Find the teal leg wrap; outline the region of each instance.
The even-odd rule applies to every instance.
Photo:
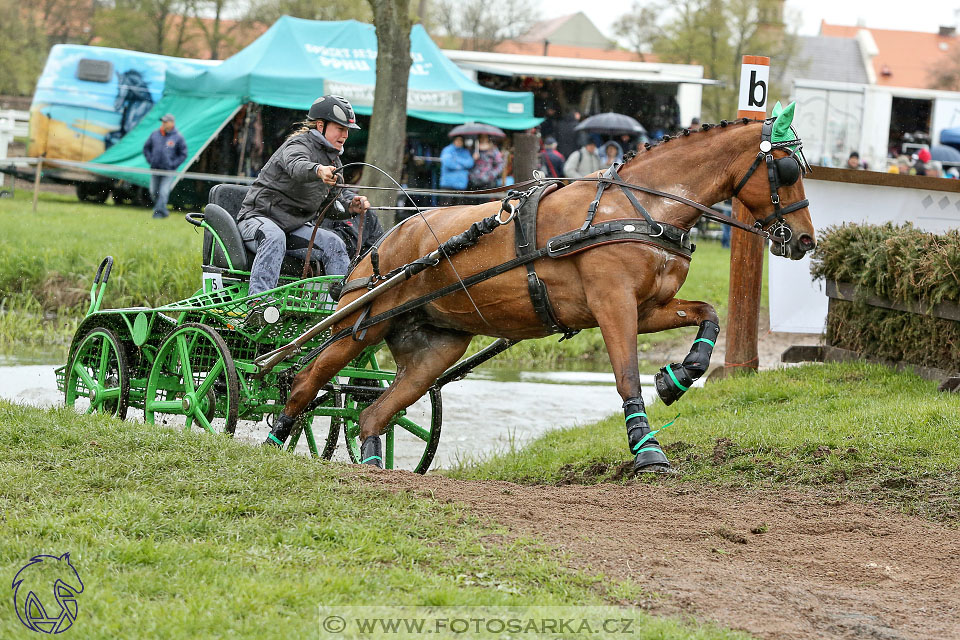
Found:
[[[712,352],[719,334],[719,327],[716,323],[704,320],[690,350],[682,363],[675,363],[662,368],[655,376],[655,385],[659,398],[668,406],[681,397],[706,371],[709,365]]]
[[[657,431],[651,429],[645,411],[643,400],[639,397],[627,399],[623,404],[629,448],[635,456],[634,471],[666,471],[670,469],[670,464],[659,443],[654,437]]]

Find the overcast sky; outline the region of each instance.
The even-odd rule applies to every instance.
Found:
[[[833,24],[855,25],[860,21],[866,26],[875,28],[935,32],[940,25],[953,25],[957,23],[955,11],[960,10],[960,0],[787,0],[787,12],[800,12],[802,17],[799,32],[803,35],[817,35],[821,19]],[[611,35],[616,19],[630,9],[632,2],[628,0],[606,0],[602,2],[585,2],[581,0],[541,0],[541,15],[545,19],[583,11],[606,35]]]

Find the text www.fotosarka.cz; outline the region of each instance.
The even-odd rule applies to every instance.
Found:
[[[454,606],[440,607],[418,606],[321,606],[319,608],[319,637],[324,638],[418,638],[428,635],[432,638],[456,637],[483,638],[520,637],[552,637],[556,638],[630,636],[638,634],[649,617],[638,610],[611,606],[541,606],[521,607],[499,606]]]

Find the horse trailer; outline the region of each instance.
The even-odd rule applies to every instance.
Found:
[[[27,155],[51,160],[93,161],[135,127],[162,96],[167,70],[186,72],[217,65],[220,61],[193,60],[120,49],[60,43],[52,47],[37,85],[30,110],[30,129]],[[112,192],[115,202],[131,201],[146,203],[146,192],[141,188],[121,181],[99,177],[85,171],[56,165],[44,168],[44,177],[56,182],[76,184],[79,199],[103,202]]]

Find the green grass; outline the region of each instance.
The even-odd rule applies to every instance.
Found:
[[[709,482],[734,487],[810,487],[831,492],[839,499],[873,500],[933,519],[960,522],[960,394],[937,393],[935,383],[879,366],[858,364],[812,365],[762,372],[756,375],[723,380],[690,392],[674,405],[653,404],[648,410],[653,426],[663,425],[681,413],[676,423],[657,436],[680,473],[676,478],[654,478],[658,482]],[[630,468],[622,415],[593,424],[550,432],[523,448],[477,461],[467,461],[451,472],[455,477],[506,480],[523,483],[590,483],[623,480]]]
[[[153,306],[187,297],[199,288],[201,236],[177,214],[163,220],[153,220],[149,209],[82,203],[72,196],[41,194],[36,215],[31,212],[32,196],[30,192],[18,191],[14,199],[0,199],[0,306],[0,352],[11,353],[23,348],[45,348],[64,356],[74,329],[89,305],[89,291],[98,266],[106,255],[112,255],[115,260],[104,300],[104,307]]]
[[[40,410],[0,402],[0,575],[9,580],[33,555],[69,553],[85,585],[73,634],[85,638],[313,637],[317,630],[317,606],[388,604],[448,606],[461,605],[534,605],[635,604],[648,597],[638,586],[568,569],[561,554],[532,539],[516,539],[490,521],[481,521],[460,505],[442,503],[415,492],[389,493],[373,477],[354,473],[355,468],[249,446],[226,438],[180,432],[96,416],[80,416],[68,409]],[[640,638],[713,639],[745,636],[669,619],[651,618],[635,608]],[[0,638],[33,637],[15,618],[8,598],[0,616]]]

